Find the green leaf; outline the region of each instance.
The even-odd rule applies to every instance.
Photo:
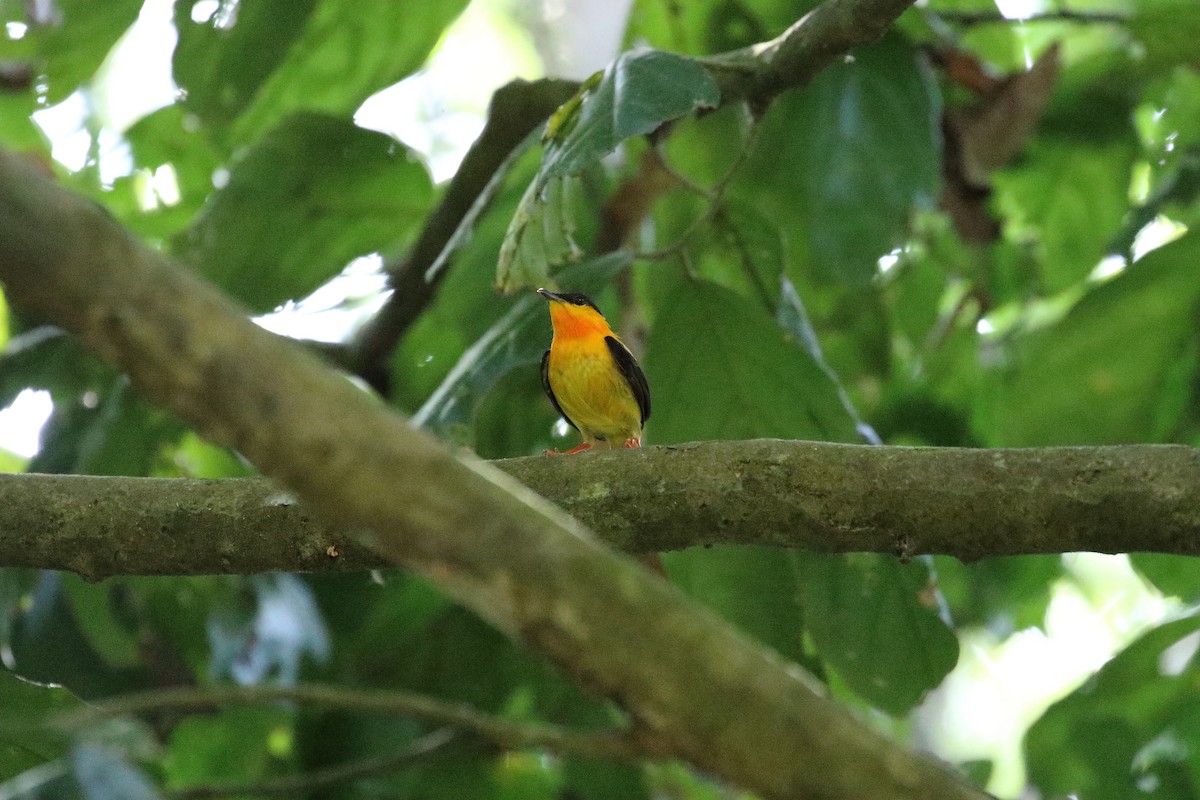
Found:
[[[975,409],[976,426],[993,446],[1072,445],[1164,441],[1189,402],[1188,375],[1195,373],[1197,356],[1193,342],[1196,303],[1200,301],[1200,233],[1194,232],[1143,257],[1118,276],[1088,292],[1057,324],[1016,337],[1006,364],[986,373],[985,391]]]
[[[740,439],[768,437],[855,441],[858,435],[838,396],[837,387],[805,351],[796,345],[768,314],[734,292],[703,281],[677,282],[666,292],[648,343],[644,365],[654,400],[655,414],[647,431],[651,443],[670,443],[714,439]]]
[[[1056,580],[1064,575],[1063,559],[1058,555],[1029,555],[986,559],[967,565],[951,557],[934,556],[938,585],[945,597],[957,627],[984,626],[996,634],[1042,626]]]
[[[274,759],[270,750],[270,736],[277,729],[287,729],[294,712],[282,706],[269,707],[243,707],[226,709],[215,714],[188,717],[171,731],[169,749],[163,761],[165,781],[168,786],[182,788],[192,783],[235,782],[251,782],[269,777]]]
[[[551,177],[542,185],[537,179],[530,184],[515,213],[498,255],[496,284],[502,292],[510,293],[523,288],[545,286],[553,269],[580,257],[581,252],[573,238],[576,228],[569,201],[572,194],[578,192],[578,179],[574,177]]]
[[[198,21],[193,18],[198,6],[209,6],[201,0],[182,0],[174,6],[174,24],[179,36],[172,62],[175,82],[183,92],[183,105],[217,132],[243,111],[272,72],[287,55],[291,45],[302,33],[316,5],[316,0],[260,0],[255,3],[210,5],[207,19]]]
[[[834,386],[841,406],[853,423],[858,434],[869,444],[883,444],[878,435],[870,425],[863,420],[855,407],[836,372],[824,357],[819,339],[803,302],[791,281],[784,277],[780,280],[780,298],[776,316],[781,327],[792,335],[795,341],[810,357]]]
[[[0,448],[0,473],[19,473],[24,471],[28,464],[28,459],[4,448]]]
[[[569,201],[575,185],[568,179],[601,159],[626,139],[652,132],[664,123],[719,103],[720,98],[716,83],[706,69],[692,59],[655,50],[627,51],[606,68],[602,76],[586,80],[576,97],[564,105],[548,122],[542,166],[515,212],[501,248],[497,264],[497,284],[504,292],[543,285],[552,268],[579,256],[572,237],[575,227]]]
[[[663,554],[663,560],[672,582],[716,611],[723,617],[790,660],[801,663],[811,660],[804,648],[804,610],[800,580],[793,554],[779,549],[760,547],[718,546],[710,548]]]
[[[39,685],[21,679],[6,669],[0,667],[0,780],[8,779],[28,769],[63,755],[67,750],[67,743],[62,737],[47,733],[41,727],[49,716],[77,708],[82,705],[70,692],[60,687]]]
[[[164,443],[175,440],[182,430],[181,425],[163,412],[149,406],[137,396],[126,378],[118,377],[103,393],[94,414],[84,414],[88,418],[77,431],[76,440],[78,449],[70,472],[97,475],[147,476],[151,473],[155,459]]]
[[[41,326],[12,337],[0,357],[0,408],[10,405],[19,393],[27,388],[49,390],[56,401],[66,402],[75,399],[84,392],[99,387],[112,380],[113,370],[83,349],[78,340],[56,327]]]
[[[1180,770],[1191,776],[1191,785],[1200,773],[1200,756],[1189,745],[1200,732],[1200,705],[1194,690],[1200,672],[1195,655],[1200,629],[1200,618],[1194,615],[1156,627],[1129,646],[1073,694],[1051,707],[1026,735],[1025,749],[1030,778],[1045,796],[1074,796],[1096,800],[1147,796],[1147,789],[1160,789],[1153,797],[1184,797],[1191,793],[1177,794],[1164,790],[1177,784]]]
[[[207,137],[197,135],[195,122],[178,102],[143,117],[124,133],[136,167],[148,172],[168,165],[173,172],[179,193],[178,203],[171,205],[164,204],[148,212],[137,204],[136,213],[124,216],[122,221],[141,236],[157,243],[164,242],[192,222],[192,217],[213,191],[214,176],[225,162],[225,158]],[[136,174],[124,180],[145,180],[145,176]]]
[[[358,128],[346,120],[305,113],[290,119],[253,147],[231,167],[228,184],[214,193],[177,246],[180,255],[206,277],[257,311],[268,311],[286,300],[301,298],[343,269],[353,258],[395,246],[416,228],[433,199],[428,173],[401,144],[382,134]]]
[[[1200,600],[1200,561],[1194,557],[1159,553],[1132,553],[1129,558],[1137,571],[1165,595],[1177,597],[1185,603],[1193,604]]]
[[[569,758],[564,761],[562,779],[568,790],[555,795],[559,797],[569,796],[585,800],[645,800],[657,796],[650,793],[643,770],[639,766],[578,758]]]
[[[58,0],[44,12],[50,15],[48,24],[31,26],[29,34],[43,58],[44,70],[41,80],[44,84],[46,104],[55,104],[63,100],[80,86],[91,79],[114,45],[136,19],[144,0],[107,0],[101,3],[90,0]]]
[[[31,116],[36,109],[32,93],[16,93],[0,92],[0,142],[4,142],[6,148],[13,150],[24,150],[48,155],[50,148],[46,137],[32,120]]]
[[[439,387],[413,416],[412,424],[431,429],[440,436],[461,442],[467,424],[472,418],[480,400],[499,378],[516,367],[536,362],[548,347],[551,338],[548,314],[543,299],[532,293],[528,293],[515,301],[510,311],[465,352]],[[618,252],[576,265],[555,277],[557,281],[573,290],[593,292],[631,262],[629,253]]]
[[[733,192],[771,212],[778,226],[792,237],[794,251],[803,256],[788,267],[798,286],[805,282],[796,270],[808,269],[819,278],[863,285],[875,278],[879,258],[901,244],[913,210],[932,207],[940,183],[941,141],[939,125],[940,100],[934,80],[923,67],[919,53],[898,36],[889,36],[877,45],[855,50],[853,63],[837,63],[821,72],[807,89],[782,96],[767,115],[745,175],[734,184]]]
[[[117,584],[111,581],[101,584],[87,583],[73,574],[63,574],[65,598],[82,633],[92,648],[109,664],[115,667],[136,667],[140,662],[137,633],[131,626],[128,619],[120,620],[119,598],[120,591]]]
[[[82,632],[66,599],[62,574],[48,571],[38,573],[36,584],[13,625],[11,639],[10,658],[5,659],[21,677],[40,683],[61,685],[84,699],[110,695],[142,686],[139,674],[133,671],[114,669],[97,654]]]
[[[1006,221],[1007,236],[1018,241],[1031,240],[1035,244],[1043,278],[1043,292],[1054,293],[1072,286],[1089,274],[1104,256],[1108,243],[1118,231],[1129,207],[1128,188],[1136,151],[1132,141],[1120,139],[1097,143],[1072,140],[1041,138],[1031,143],[1019,165],[994,175],[997,202]]]
[[[388,0],[358,0],[352,4],[336,0],[321,0],[301,35],[294,41],[286,57],[259,89],[253,102],[234,125],[234,140],[241,142],[252,142],[289,115],[299,111],[313,111],[348,117],[367,97],[418,70],[447,27],[467,5],[466,0],[449,0],[433,3],[411,3]]]
[[[720,96],[715,81],[706,69],[693,59],[657,50],[641,50],[624,53],[608,66],[599,82],[592,88],[580,89],[585,93],[577,118],[566,124],[548,141],[541,178],[576,174],[609,153],[625,139],[650,133],[666,122],[719,104]]]
[[[896,715],[909,711],[954,668],[958,657],[958,640],[939,614],[937,589],[926,562],[919,560],[904,565],[893,557],[874,554],[833,556],[811,553],[796,553],[806,626],[822,658],[829,663],[856,693],[876,706]]]
[[[1200,8],[1190,0],[1142,0],[1133,6],[1134,13],[1129,23],[1129,30],[1145,47],[1147,53],[1153,64],[1189,64],[1194,67],[1200,64],[1200,56],[1197,52],[1196,42],[1200,40]]]

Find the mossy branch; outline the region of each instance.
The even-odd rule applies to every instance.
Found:
[[[499,461],[493,464],[572,514],[611,546],[634,554],[719,544],[763,545],[827,552],[882,552],[900,555],[943,554],[969,561],[987,557],[1084,551],[1112,553],[1142,551],[1200,556],[1200,450],[1181,446],[1126,446],[987,450],[881,447],[773,440],[663,446],[551,459],[541,456]],[[126,574],[169,575],[360,570],[388,566],[387,560],[361,545],[349,531],[322,522],[276,484],[264,479],[205,480],[0,474],[0,565],[70,570],[90,579]],[[436,534],[436,527],[415,527],[405,533],[410,538]]]

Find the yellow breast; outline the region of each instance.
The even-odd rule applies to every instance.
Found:
[[[588,340],[566,339],[556,336],[551,347],[547,372],[550,385],[561,408],[587,440],[601,440],[619,444],[631,438],[641,439],[640,410],[628,383],[617,368],[602,338]]]

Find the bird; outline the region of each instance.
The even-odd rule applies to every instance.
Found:
[[[630,351],[613,331],[595,304],[587,295],[576,292],[558,293],[541,288],[536,292],[547,301],[553,330],[552,343],[541,360],[541,378],[544,390],[557,412],[582,435],[583,442],[565,453],[570,454],[592,449],[640,448],[646,423],[651,415],[650,391],[643,371]]]

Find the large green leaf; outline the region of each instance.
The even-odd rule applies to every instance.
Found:
[[[715,81],[706,69],[693,59],[657,50],[638,50],[624,53],[608,66],[598,82],[589,81],[581,90],[578,106],[569,101],[550,121],[546,135],[548,140],[542,177],[573,175],[606,155],[625,139],[650,133],[666,122],[718,104],[720,95]]]
[[[1151,253],[1108,282],[1093,289],[1057,324],[1016,337],[1007,365],[989,372],[985,393],[976,407],[976,426],[991,445],[1003,446],[1061,445],[1164,441],[1190,399],[1189,378],[1196,370],[1195,333],[1196,312],[1200,298],[1200,233],[1192,233]]]
[[[768,313],[728,289],[701,280],[675,283],[663,293],[664,305],[658,312],[647,348],[645,367],[654,400],[655,414],[647,431],[650,443],[668,443],[697,440],[767,437],[855,440],[854,423],[840,403],[837,387],[814,360]],[[802,590],[792,554],[779,550],[728,547],[666,554],[663,559],[673,580],[733,622],[794,661],[806,659],[803,642],[806,609],[802,600]]]
[[[140,661],[137,633],[128,618],[122,618],[121,588],[115,580],[102,583],[88,583],[72,574],[64,574],[62,578],[64,589],[64,597],[81,632],[92,649],[112,667],[136,667]]]
[[[804,608],[800,578],[793,555],[774,548],[719,546],[697,552],[663,553],[663,560],[673,583],[701,600],[724,617],[792,661],[803,663],[813,660],[804,648]]]
[[[344,119],[301,113],[280,126],[231,166],[228,183],[210,197],[189,231],[180,237],[177,248],[183,258],[209,279],[257,311],[267,311],[288,299],[299,299],[336,274],[353,258],[395,246],[416,228],[433,199],[428,173],[401,144],[382,134],[358,128]]]
[[[106,0],[102,3],[91,0],[58,0],[52,4],[43,4],[40,11],[45,17],[45,24],[31,25],[29,33],[42,59],[41,89],[48,104],[59,103],[83,84],[90,80],[113,46],[135,20],[143,4],[143,0]]]
[[[143,677],[134,671],[113,669],[97,654],[81,631],[63,591],[63,579],[59,573],[44,571],[39,574],[37,583],[13,626],[8,661],[19,676],[41,683],[51,683],[68,688],[71,692],[85,699],[106,696],[144,686]]]
[[[269,744],[271,734],[278,729],[285,729],[294,711],[283,706],[231,708],[214,714],[188,717],[170,732],[170,748],[163,761],[165,782],[175,789],[195,783],[226,783],[260,781],[270,776],[275,762]]]
[[[1200,634],[1200,618],[1194,615],[1162,625],[1141,637],[1074,693],[1050,708],[1026,735],[1025,750],[1031,780],[1045,796],[1076,796],[1093,800],[1112,800],[1133,797],[1173,798],[1192,796],[1200,774],[1200,756],[1190,744],[1200,738],[1200,705],[1195,692],[1197,678],[1196,639]]]
[[[1132,553],[1129,558],[1137,571],[1165,595],[1179,597],[1184,603],[1195,604],[1200,598],[1200,559],[1190,556],[1183,556],[1161,553]]]
[[[1040,139],[1033,143],[1019,165],[995,175],[997,204],[1005,217],[1009,236],[1021,241],[1032,240],[1041,264],[1044,292],[1051,293],[1067,288],[1088,275],[1106,253],[1106,246],[1120,228],[1122,220],[1129,207],[1128,190],[1135,154],[1132,141],[1117,139],[1093,144],[1074,139]]]
[[[10,778],[28,769],[60,756],[66,752],[67,744],[63,737],[50,734],[40,727],[50,715],[79,707],[81,703],[62,687],[44,686],[24,681],[6,669],[0,667],[0,780]]]
[[[448,0],[432,3],[396,2],[392,0],[358,0],[352,4],[337,0],[321,0],[284,59],[257,92],[254,100],[234,125],[234,139],[240,142],[251,142],[292,113],[304,110],[348,116],[370,95],[406,77],[421,66],[449,23],[466,7],[466,0]]]
[[[547,125],[545,151],[541,169],[527,190],[508,229],[497,263],[497,285],[504,291],[540,286],[548,278],[551,268],[578,256],[573,240],[574,222],[569,202],[573,185],[570,178],[614,150],[621,141],[652,132],[665,123],[719,103],[720,95],[710,72],[692,59],[656,50],[639,50],[622,54],[601,73],[585,82],[576,96],[557,111]]]
[[[796,553],[807,628],[820,654],[858,695],[881,708],[897,715],[908,711],[930,690],[936,687],[957,663],[958,640],[939,614],[937,589],[927,563],[921,559],[904,565],[894,557],[875,554],[832,556],[810,553]]]
[[[765,312],[734,292],[704,281],[682,281],[666,293],[647,346],[645,367],[654,400],[654,415],[647,430],[650,443],[670,443],[712,439],[737,439],[769,437],[856,441],[854,422],[842,406],[837,387],[810,355],[790,340],[784,330]]]
[[[1195,67],[1200,65],[1200,54],[1195,45],[1200,38],[1200,7],[1190,0],[1140,0],[1133,6],[1134,12],[1129,24],[1131,32],[1144,46],[1149,57],[1157,64],[1185,63]]]
[[[18,94],[14,93],[0,92],[0,142],[4,143],[6,148],[17,150],[28,150],[41,153],[49,153],[45,136],[32,120],[31,115],[35,110],[34,99],[31,93]]]
[[[300,36],[318,0],[261,0],[251,3],[226,3],[215,5],[198,0],[179,0],[174,7],[174,23],[179,36],[173,55],[173,73],[175,81],[183,93],[183,104],[217,133],[244,109],[288,52],[290,46]],[[208,17],[193,17],[197,12],[206,8]]]
[[[821,73],[808,88],[781,97],[768,113],[745,177],[734,185],[738,194],[758,202],[792,238],[794,251],[802,255],[790,270],[809,269],[817,277],[864,285],[876,276],[878,258],[900,245],[913,209],[932,207],[940,180],[940,101],[937,89],[915,49],[897,36],[890,36],[875,46],[855,50],[853,62],[835,64]]]

